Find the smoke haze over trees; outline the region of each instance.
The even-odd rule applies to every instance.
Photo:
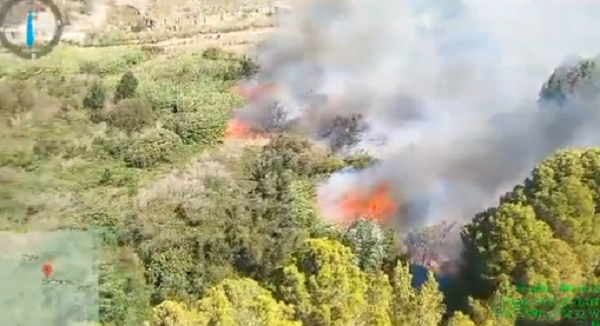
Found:
[[[330,143],[336,149],[337,141],[326,137],[316,128],[333,123],[332,119],[352,119],[358,114],[370,130],[357,129],[363,140],[359,145],[374,153],[381,162],[355,175],[335,178],[325,192],[346,191],[347,184],[355,182],[368,186],[390,181],[392,195],[400,202],[415,204],[408,214],[403,211],[398,218],[407,226],[422,226],[448,219],[463,220],[492,203],[500,194],[526,175],[537,162],[561,148],[592,144],[597,139],[598,116],[594,101],[595,91],[581,87],[561,101],[537,101],[540,84],[556,68],[574,55],[595,53],[598,34],[591,13],[600,10],[598,6],[586,1],[570,5],[555,1],[540,3],[525,1],[484,4],[480,1],[451,1],[440,3],[433,1],[383,1],[374,9],[365,0],[310,2],[285,18],[275,35],[268,39],[257,55],[262,69],[252,83],[275,84],[274,88],[241,110],[240,117],[259,124],[265,111],[271,110],[273,102],[283,103],[292,119],[304,127],[293,129],[299,134]],[[567,13],[578,21],[573,25],[557,17]],[[553,34],[538,26],[553,26],[558,32]],[[518,10],[520,19],[508,20],[514,10]],[[306,100],[316,96],[322,97],[319,101]],[[384,141],[373,143],[371,138],[380,138]],[[572,80],[573,72],[563,78]]]
[[[301,5],[281,19],[279,28],[257,50],[255,61],[214,49],[174,57],[136,47],[107,50],[67,48],[82,57],[71,63],[46,61],[6,64],[0,89],[0,215],[3,229],[105,227],[115,242],[99,258],[100,325],[109,326],[335,326],[567,326],[600,320],[592,315],[598,307],[582,310],[577,303],[600,301],[598,292],[560,291],[560,285],[597,286],[600,275],[600,121],[598,61],[600,29],[595,29],[600,3],[548,1],[407,1],[325,0]],[[500,313],[498,302],[518,302]],[[531,291],[526,285],[545,286],[549,291]],[[233,86],[243,98],[229,92]]]

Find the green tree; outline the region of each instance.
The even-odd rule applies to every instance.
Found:
[[[169,300],[163,302],[155,307],[152,322],[152,326],[210,326],[215,325],[226,326],[249,325],[280,326],[301,326],[300,322],[292,319],[293,309],[283,303],[276,301],[270,292],[259,285],[256,281],[249,279],[226,279],[210,289],[203,298],[191,305]]]
[[[141,325],[151,314],[150,300],[151,288],[145,283],[144,269],[143,265],[131,248],[121,248],[114,251],[106,250],[104,260],[99,267],[99,285],[100,291],[99,296],[100,300],[99,304],[100,308],[99,312],[101,325],[112,326],[122,325],[127,326]]]
[[[564,241],[577,256],[584,275],[588,279],[594,276],[600,253],[600,221],[595,209],[600,206],[600,182],[596,177],[600,171],[600,149],[593,148],[588,150],[574,149],[559,152],[540,163],[533,171],[531,177],[527,179],[523,185],[517,187],[511,192],[505,196],[504,201],[528,206],[533,208],[537,219],[543,221],[550,227],[553,237]]]
[[[301,326],[300,322],[293,320],[293,308],[275,300],[270,292],[259,285],[259,283],[251,279],[243,278],[245,279],[227,279],[210,290],[197,304],[199,313],[204,323],[200,325],[219,325],[226,326],[249,325],[282,326]]]
[[[356,264],[355,258],[350,249],[337,242],[323,239],[311,239],[305,241],[303,246],[293,254],[291,263],[279,270],[276,277],[273,281],[279,298],[296,308],[296,317],[307,325],[318,325],[329,326],[348,325],[361,320],[365,314],[367,303],[365,297],[368,288],[365,275]]]
[[[498,283],[523,285],[521,292],[523,302],[535,303],[535,307],[526,307],[517,317],[530,317],[521,315],[534,309],[549,310],[548,316],[555,316],[557,307],[549,306],[545,302],[560,302],[573,294],[561,291],[557,285],[564,284],[581,284],[581,269],[577,258],[569,246],[562,240],[553,238],[552,231],[545,222],[537,220],[532,207],[506,203],[499,207],[479,215],[465,230],[463,237],[468,255],[467,265],[474,280],[470,285],[476,287],[486,282],[488,291]],[[521,299],[508,293],[497,294],[515,300]],[[546,287],[546,291],[528,290],[534,286]],[[487,295],[481,291],[473,291],[481,295]]]
[[[138,245],[140,256],[146,265],[149,282],[154,286],[153,302],[160,302],[166,298],[188,302],[195,300],[224,279],[233,276],[238,272],[236,263],[245,252],[246,248],[251,248],[253,243],[260,241],[260,235],[253,234],[250,227],[254,222],[246,210],[246,196],[242,189],[227,179],[211,177],[201,183],[202,191],[195,197],[182,199],[176,198],[159,198],[148,204],[148,211],[153,213],[130,221],[128,233],[130,238],[136,237],[142,239]]]
[[[137,89],[139,82],[135,75],[130,71],[126,71],[128,72],[124,73],[119,82],[115,91],[114,102],[117,103],[122,100],[131,98],[135,97]]]
[[[246,205],[245,210],[254,222],[248,225],[248,233],[254,235],[250,242],[243,241],[245,246],[239,253],[236,265],[244,274],[259,280],[266,280],[273,271],[283,264],[286,258],[293,251],[308,237],[337,237],[339,232],[328,226],[319,219],[314,206],[314,186],[319,178],[346,166],[354,161],[347,162],[336,157],[328,150],[314,147],[310,142],[290,136],[274,136],[269,143],[257,152],[251,152],[245,157],[241,179],[248,183]]]
[[[471,320],[469,316],[464,314],[460,312],[456,312],[449,320],[447,325],[450,326],[476,326],[476,324]]]
[[[202,321],[197,311],[189,307],[184,303],[168,300],[164,301],[153,309],[152,322],[152,326],[196,326],[201,325]]]
[[[407,264],[399,263],[395,270],[391,280],[393,289],[392,318],[394,325],[410,325],[433,326],[438,325],[442,318],[445,311],[443,304],[443,294],[439,291],[437,282],[435,280],[432,273],[430,272],[427,280],[419,290],[412,286],[412,277]]]
[[[106,89],[100,81],[95,81],[88,90],[86,95],[82,103],[84,107],[89,108],[95,111],[97,111],[103,108],[105,103],[106,97]]]
[[[341,239],[341,228],[327,222],[320,217],[317,205],[314,200],[316,193],[314,183],[308,179],[299,178],[292,181],[290,188],[290,194],[292,198],[289,214],[294,221],[297,221],[297,225],[304,230],[306,230],[307,234],[314,238],[322,238]]]
[[[384,231],[373,221],[365,219],[360,219],[353,222],[348,228],[343,236],[343,243],[352,249],[358,260],[359,267],[364,271],[370,272],[380,270],[386,257],[385,236]]]
[[[541,162],[524,182],[502,197],[498,206],[477,215],[471,223],[464,227],[462,234],[465,267],[461,276],[461,282],[472,296],[471,311],[475,311],[473,320],[478,323],[493,319],[496,324],[509,325],[535,319],[554,324],[570,309],[564,304],[578,298],[576,292],[560,289],[566,285],[579,287],[597,282],[599,247],[598,241],[599,221],[596,210],[600,203],[600,187],[596,177],[600,172],[600,149],[571,149],[561,151]],[[501,301],[508,301],[516,305],[501,318],[490,318],[489,313]]]
[[[248,226],[251,234],[255,235],[251,242],[247,242],[238,259],[237,266],[245,274],[259,280],[264,280],[268,278],[271,272],[280,266],[291,252],[296,249],[314,228],[313,219],[303,214],[311,212],[298,210],[298,205],[294,201],[304,195],[300,192],[298,180],[306,179],[319,172],[312,168],[320,162],[310,155],[311,144],[305,141],[285,136],[273,138],[272,142],[260,150],[254,159],[250,159],[244,167],[243,175],[249,182],[246,204],[246,210],[254,222]]]
[[[366,274],[367,290],[365,294],[366,308],[362,317],[356,324],[361,324],[365,326],[392,326],[392,313],[391,308],[393,301],[393,290],[391,284],[387,275],[380,271]]]

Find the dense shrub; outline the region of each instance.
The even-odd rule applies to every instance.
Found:
[[[102,83],[96,80],[89,89],[83,101],[83,106],[87,108],[93,109],[95,111],[102,109],[104,105],[106,98],[106,91]]]
[[[194,68],[197,74],[198,74],[212,78],[214,80],[231,82],[232,81],[236,81],[242,78],[241,65],[236,61],[218,61],[206,61],[199,64]]]
[[[212,47],[210,47],[202,52],[202,58],[206,60],[219,60],[226,59],[230,57],[231,57],[230,54],[218,48]]]
[[[128,166],[139,168],[147,168],[155,166],[162,163],[170,163],[174,161],[182,144],[181,139],[174,133],[168,130],[162,129],[152,129],[146,133],[134,138],[129,142],[122,144],[120,152],[124,161],[126,162]]]
[[[141,52],[140,54],[134,53],[123,57],[116,60],[108,60],[100,62],[98,61],[85,61],[80,64],[79,69],[80,74],[89,74],[94,75],[105,76],[123,73],[129,69],[134,65],[142,61],[143,58]]]
[[[135,75],[131,71],[127,71],[122,77],[117,86],[115,93],[114,99],[115,103],[124,99],[127,99],[135,97],[137,89],[139,82]]]
[[[193,112],[176,113],[166,121],[165,128],[173,131],[187,144],[195,143],[205,145],[210,145],[215,143],[222,139],[223,131],[224,127],[223,124],[217,124],[215,120],[200,113]]]
[[[140,130],[145,127],[151,125],[155,120],[155,115],[149,102],[146,99],[132,98],[120,101],[115,107],[107,116],[107,122],[112,126],[129,133]]]

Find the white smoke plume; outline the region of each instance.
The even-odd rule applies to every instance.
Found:
[[[558,149],[570,146],[595,144],[600,133],[598,113],[581,99],[573,98],[567,111],[539,107],[538,94],[542,84],[558,65],[581,56],[591,56],[600,52],[600,1],[514,0],[383,0],[375,2],[366,0],[320,0],[301,5],[282,18],[278,30],[258,50],[258,59],[261,69],[253,83],[277,85],[277,91],[243,108],[237,117],[253,124],[263,123],[274,101],[282,103],[300,127],[296,131],[312,137],[322,125],[335,116],[346,117],[359,114],[368,122],[369,130],[360,146],[367,149],[381,162],[361,172],[338,174],[322,186],[320,200],[326,208],[336,207],[330,200],[346,192],[349,185],[361,184],[364,188],[388,179],[395,197],[407,204],[397,224],[405,230],[448,220],[467,220],[497,199],[498,195],[525,177],[535,164]],[[384,144],[375,145],[365,139],[384,138]],[[320,101],[306,100],[316,94],[321,96]]]

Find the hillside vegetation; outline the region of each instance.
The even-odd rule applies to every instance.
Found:
[[[600,318],[569,313],[574,305],[593,314],[592,303],[600,299],[598,292],[555,291],[555,285],[592,286],[597,284],[600,256],[600,148],[565,150],[542,162],[523,183],[501,198],[498,205],[474,217],[461,233],[464,249],[460,272],[448,287],[440,288],[432,274],[422,287],[414,287],[407,253],[397,232],[361,219],[347,227],[328,225],[320,217],[314,203],[316,182],[345,167],[363,167],[372,161],[366,156],[340,158],[329,151],[291,135],[275,135],[268,142],[225,140],[223,136],[231,111],[243,103],[229,89],[248,73],[248,59],[213,49],[198,53],[164,54],[147,47],[86,48],[62,46],[51,56],[30,62],[17,62],[5,55],[0,60],[0,212],[2,230],[29,229],[43,230],[101,228],[106,232],[105,256],[100,263],[100,324],[106,326],[140,326],[145,322],[157,326],[215,325],[290,326],[433,326],[574,325]],[[564,94],[593,77],[595,65],[551,77],[542,94]],[[517,284],[545,284],[552,290],[539,292]],[[498,302],[521,302],[510,307],[511,313],[499,313]]]

